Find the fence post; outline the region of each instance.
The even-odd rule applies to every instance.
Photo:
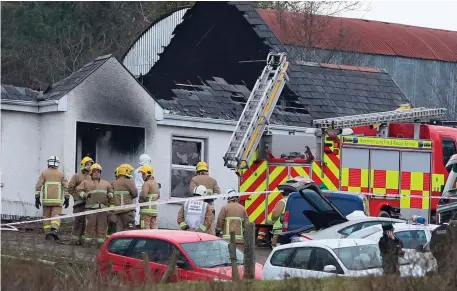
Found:
[[[236,232],[232,231],[230,233],[230,242],[228,246],[229,250],[230,257],[232,268],[232,280],[234,281],[238,281],[239,279],[238,266],[236,254],[236,242],[235,233]]]
[[[244,227],[245,231],[244,232],[244,279],[255,279],[255,224],[252,222],[246,221]]]
[[[162,284],[166,284],[171,282],[173,275],[175,272],[176,267],[179,254],[179,250],[175,248],[174,249],[170,257],[170,261],[164,274],[160,282]]]
[[[151,272],[149,262],[149,258],[147,253],[144,252],[142,253],[144,266],[145,272],[146,282],[149,283],[150,283],[151,277]]]

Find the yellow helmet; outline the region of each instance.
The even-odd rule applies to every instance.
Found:
[[[130,164],[121,164],[119,167],[118,175],[122,175],[126,176],[130,178],[132,178],[132,173],[134,169]]]
[[[202,161],[202,162],[197,163],[196,167],[196,171],[198,172],[203,171],[208,171],[208,165],[207,163]]]
[[[87,156],[85,157],[81,160],[81,170],[84,170],[85,168],[85,164],[88,162],[92,162],[93,164],[95,163],[92,158],[91,158]]]
[[[145,174],[148,178],[148,176],[152,176],[154,172],[153,168],[151,167],[153,166],[147,165],[143,165],[139,170],[140,172]]]
[[[91,165],[89,172],[89,174],[92,174],[93,170],[96,169],[100,170],[101,173],[102,169],[102,168],[100,164],[96,163],[92,164],[94,165]]]

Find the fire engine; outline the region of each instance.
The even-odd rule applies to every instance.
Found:
[[[445,122],[435,119],[445,114],[446,108],[433,109],[408,107],[386,112],[314,120],[308,134],[300,135],[279,135],[268,132],[268,122],[286,81],[288,64],[285,53],[269,53],[265,67],[253,88],[230,141],[224,159],[225,166],[235,171],[239,177],[239,192],[278,191],[274,193],[243,196],[241,200],[247,211],[250,221],[255,222],[257,228],[264,226],[271,226],[271,213],[275,204],[282,198],[276,187],[291,178],[301,176],[310,178],[323,189],[365,193],[369,201],[370,215],[375,216],[395,217],[402,216],[406,219],[411,219],[413,215],[418,215],[430,222],[435,214],[438,199],[430,199],[431,196],[440,196],[448,175],[445,164],[456,151],[457,137],[457,129],[438,125]]]

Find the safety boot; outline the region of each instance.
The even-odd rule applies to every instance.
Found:
[[[50,233],[54,240],[59,240],[58,231],[57,229],[52,228],[51,231],[51,233]]]

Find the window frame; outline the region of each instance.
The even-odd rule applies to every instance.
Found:
[[[399,233],[404,233],[409,232],[411,233],[410,240],[412,241],[413,239],[417,241],[419,246],[420,245],[419,240],[415,238],[413,238],[412,233],[413,232],[418,232],[416,233],[422,232],[424,233],[425,241],[425,243],[421,245],[423,245],[423,246],[427,244],[428,243],[427,234],[425,230],[415,229],[411,229],[413,230],[400,230],[394,233],[398,238],[398,239],[402,241],[404,249],[413,250],[417,247],[418,246],[416,246],[412,248],[410,247],[411,245],[411,241],[410,244],[407,246],[409,247],[405,246],[405,243],[403,239],[398,236]]]
[[[131,237],[119,237],[121,238],[116,238],[110,241],[106,249],[107,252],[112,255],[117,255],[127,257],[127,253],[128,255],[132,247],[136,242],[136,239]],[[126,249],[122,253],[116,253],[111,251],[110,248],[115,242],[119,241],[122,240],[130,240],[130,242],[128,244]]]
[[[296,248],[284,248],[286,249],[281,249],[274,252],[269,260],[270,265],[274,266],[275,267],[280,267],[289,268],[291,259],[295,254],[296,250]],[[287,251],[291,252],[286,256],[288,257],[284,260],[284,264],[282,265],[277,264],[273,263],[273,259],[275,256],[277,254],[281,252],[287,252]]]
[[[449,160],[452,156],[453,155],[452,153],[449,157],[445,157],[445,144],[448,143],[453,145],[454,149],[454,154],[457,154],[457,146],[455,140],[449,137],[443,137],[441,141],[442,145],[443,166],[444,168],[446,164],[447,164]]]
[[[310,270],[307,268],[309,263],[309,259],[313,253],[314,252],[315,252],[316,247],[308,246],[310,247],[297,247],[293,253],[287,260],[287,268],[295,269],[300,270]],[[296,266],[293,265],[293,262],[300,250],[309,250],[310,252],[308,259],[308,261],[305,268],[300,268]]]
[[[173,142],[176,141],[184,141],[201,143],[200,156],[200,160],[202,161],[206,161],[206,144],[207,140],[205,138],[193,137],[189,137],[178,135],[172,135],[171,138],[171,142],[170,165],[170,198],[181,198],[178,196],[173,196],[173,183],[172,185],[173,177],[173,170],[182,170],[191,172],[195,173],[195,166],[173,164]]]

